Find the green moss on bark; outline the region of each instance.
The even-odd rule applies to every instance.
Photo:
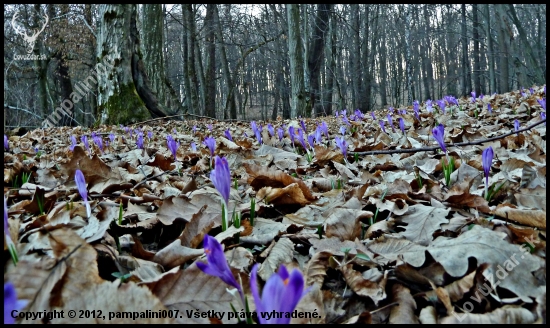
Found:
[[[151,118],[150,114],[144,103],[139,96],[133,83],[129,83],[129,84],[122,86],[119,91],[115,91],[113,96],[108,99],[107,103],[100,107],[100,113],[107,113],[107,120],[103,123],[108,124],[125,124],[139,122]]]

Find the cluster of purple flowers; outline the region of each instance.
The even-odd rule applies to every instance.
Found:
[[[258,315],[259,324],[289,324],[291,319],[285,316],[282,317],[274,316],[269,319],[259,314],[275,311],[278,312],[293,312],[301,299],[307,292],[304,288],[304,278],[301,272],[295,268],[290,274],[284,265],[268,279],[261,294],[258,288],[258,281],[257,276],[258,264],[255,264],[251,271],[250,282],[250,287]],[[206,235],[203,240],[203,244],[208,262],[197,262],[197,267],[205,273],[217,277],[230,286],[234,287],[239,293],[243,305],[247,303],[242,288],[234,277],[228,264],[221,244],[213,237]]]

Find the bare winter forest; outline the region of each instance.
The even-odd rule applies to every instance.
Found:
[[[221,119],[259,119],[322,116],[344,109],[365,111],[393,106],[411,106],[413,100],[442,99],[445,95],[494,94],[544,84],[546,73],[546,5],[383,5],[197,5],[50,5],[4,5],[4,89],[5,125],[12,126],[122,124],[151,117],[191,114]]]

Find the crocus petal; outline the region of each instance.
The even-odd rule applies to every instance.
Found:
[[[89,217],[91,216],[91,209],[87,198],[87,194],[86,183],[85,178],[81,170],[76,170],[75,175],[75,182],[77,186],[78,191],[85,203],[88,218]]]
[[[488,179],[491,167],[492,161],[494,154],[493,150],[491,146],[487,147],[482,153],[482,167],[483,167],[486,184],[487,186],[488,184]]]
[[[440,124],[432,130],[432,133],[434,137],[445,154],[447,152],[446,147],[444,141],[444,126],[441,124]]]
[[[9,282],[4,284],[4,324],[14,324],[16,319],[11,316],[13,311],[19,311],[23,309],[27,305],[28,301],[24,300],[17,300],[17,294],[15,288],[11,282]]]
[[[210,155],[213,156],[215,151],[216,146],[216,142],[214,138],[212,137],[206,137],[203,142],[208,148],[210,152]]]
[[[203,243],[207,258],[207,263],[197,262],[197,266],[199,269],[207,274],[218,277],[227,284],[234,287],[242,293],[240,286],[233,275],[225,257],[222,246],[215,238],[208,235],[205,235]]]
[[[231,180],[231,176],[228,163],[226,158],[221,158],[217,155],[215,158],[215,168],[211,171],[210,178],[216,188],[224,200],[225,204],[228,204],[230,194]]]

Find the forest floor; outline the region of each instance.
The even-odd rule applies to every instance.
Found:
[[[256,263],[262,286],[283,264],[290,270],[299,268],[308,289],[296,308],[298,315],[291,323],[543,323],[546,318],[546,124],[540,101],[546,97],[544,87],[525,93],[517,91],[474,99],[464,97],[443,112],[435,103],[432,113],[422,104],[417,118],[412,108],[380,111],[358,115],[350,112],[336,116],[303,120],[308,138],[324,120],[328,127],[328,137],[322,133],[307,154],[297,137],[293,146],[288,129],[303,129],[300,119],[257,122],[264,143],[259,143],[249,122],[227,122],[212,120],[154,121],[126,126],[100,126],[97,130],[64,127],[30,131],[22,136],[10,135],[4,158],[5,231],[11,239],[18,257],[16,266],[10,257],[8,237],[4,245],[5,282],[14,285],[18,300],[26,301],[20,311],[50,313],[48,318],[29,315],[16,322],[57,323],[236,323],[230,304],[240,311],[243,305],[220,278],[202,272],[195,263],[206,261],[203,239],[208,234],[222,244],[233,275],[242,285],[252,311],[257,308],[251,293],[249,274]],[[215,155],[227,158],[231,179],[228,214],[239,213],[242,222],[222,231],[221,197],[211,180],[211,152],[202,142],[210,135],[215,139]],[[443,123],[447,155],[454,160],[455,168],[446,181],[442,165],[447,158],[432,135],[432,128]],[[87,184],[88,211],[74,178],[79,169]],[[485,170],[483,152],[491,146],[495,157],[488,160],[491,169]],[[178,146],[175,160],[166,143],[170,134]],[[347,156],[336,146],[335,137],[345,137]],[[485,171],[493,192],[489,202],[485,196]],[[124,312],[136,312],[138,317],[124,318]],[[285,132],[281,141],[277,135],[278,127]],[[268,132],[267,123],[274,127],[274,137]],[[399,128],[402,117],[406,133]],[[385,121],[384,133],[378,120]],[[53,317],[54,310],[64,313]],[[228,129],[233,141],[225,136]]]

